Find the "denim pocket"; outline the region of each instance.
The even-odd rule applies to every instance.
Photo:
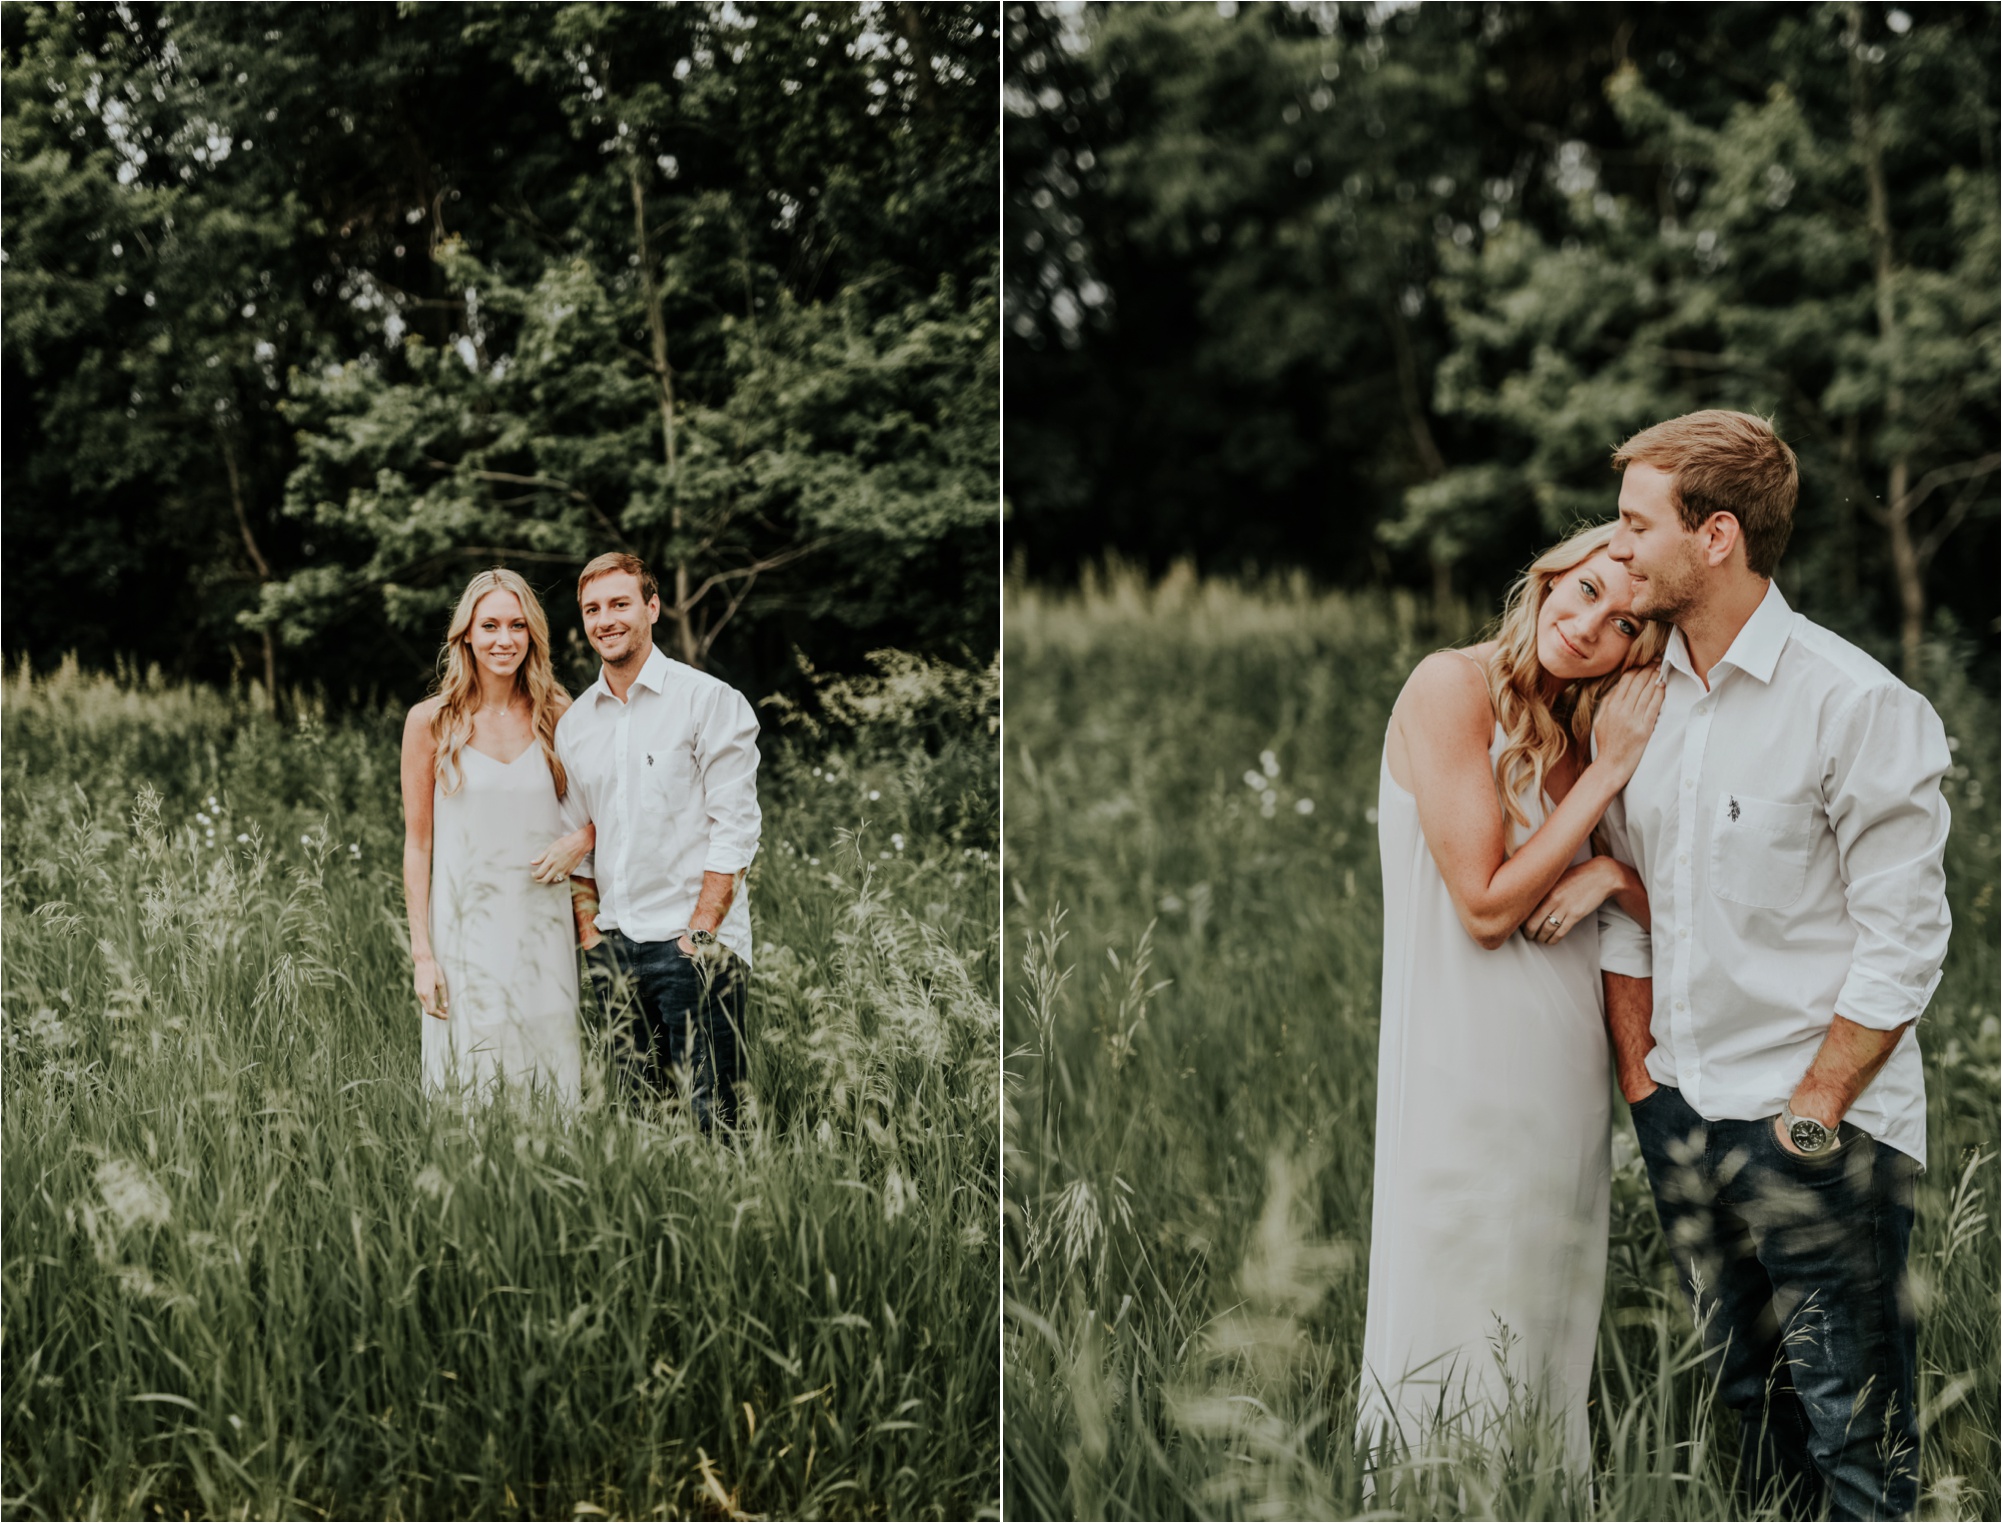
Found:
[[[1807,1156],[1792,1151],[1780,1141],[1776,1128],[1777,1117],[1767,1117],[1757,1125],[1771,1151],[1791,1166],[1812,1173],[1828,1172],[1839,1161],[1846,1161],[1850,1156],[1850,1149],[1869,1140],[1865,1134],[1846,1126],[1838,1129],[1839,1145],[1821,1155]]]

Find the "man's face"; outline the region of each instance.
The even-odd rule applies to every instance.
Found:
[[[625,571],[611,571],[586,583],[579,600],[586,636],[608,666],[620,666],[637,657],[643,660],[651,646],[651,629],[660,612],[658,596],[641,600],[638,578]]]
[[[1607,552],[1631,577],[1631,612],[1638,616],[1657,621],[1674,621],[1701,601],[1705,568],[1702,552],[1702,531],[1685,528],[1673,498],[1673,476],[1655,467],[1637,462],[1626,467],[1619,502],[1619,521]]]

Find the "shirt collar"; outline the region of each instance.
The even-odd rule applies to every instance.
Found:
[[[1766,594],[1712,671],[1712,685],[1720,669],[1729,666],[1769,684],[1779,657],[1790,636],[1792,612],[1776,582],[1769,582]],[[1677,627],[1671,634],[1662,658],[1665,666],[1695,677],[1683,632]]]
[[[663,692],[671,663],[657,644],[652,649],[634,682],[634,686],[647,688],[657,694]],[[610,689],[601,666],[599,677],[587,692],[595,698],[617,701]]]

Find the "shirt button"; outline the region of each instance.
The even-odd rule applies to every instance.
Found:
[[[1678,861],[1680,865],[1687,865],[1689,861],[1688,855],[1685,853],[1679,855]]]
[[[1675,1009],[1678,1011],[1683,1011],[1686,1007],[1685,1003],[1678,999],[1675,1003]]]
[[[1688,940],[1689,933],[1688,928],[1683,928],[1679,930],[1679,939]]]
[[[1694,780],[1689,778],[1685,778],[1683,784],[1684,789],[1689,789],[1694,787]]]

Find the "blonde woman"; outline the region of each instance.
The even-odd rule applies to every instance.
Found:
[[[1635,873],[1588,844],[1603,812],[1633,774],[1663,701],[1654,663],[1666,633],[1632,614],[1628,574],[1607,553],[1612,524],[1578,533],[1537,558],[1512,591],[1493,640],[1427,657],[1407,682],[1388,726],[1378,797],[1385,922],[1372,1233],[1359,1432],[1363,1444],[1419,1451],[1443,1435],[1499,1440],[1490,1424],[1504,1409],[1533,1409],[1560,1425],[1572,1464],[1587,1463],[1586,1403],[1606,1259],[1610,1074],[1595,913],[1608,898],[1646,925],[1647,901]]]
[[[552,675],[547,617],[530,587],[514,572],[497,569],[475,575],[458,601],[444,644],[437,692],[411,709],[403,735],[401,777],[406,829],[404,872],[416,994],[423,1012],[422,1071],[426,1091],[486,1091],[498,1080],[577,1100],[581,1076],[575,922],[570,890],[560,874],[538,881],[545,856],[573,861],[589,848],[590,827],[564,837],[558,809],[567,781],[553,741],[556,723],[571,701]]]

